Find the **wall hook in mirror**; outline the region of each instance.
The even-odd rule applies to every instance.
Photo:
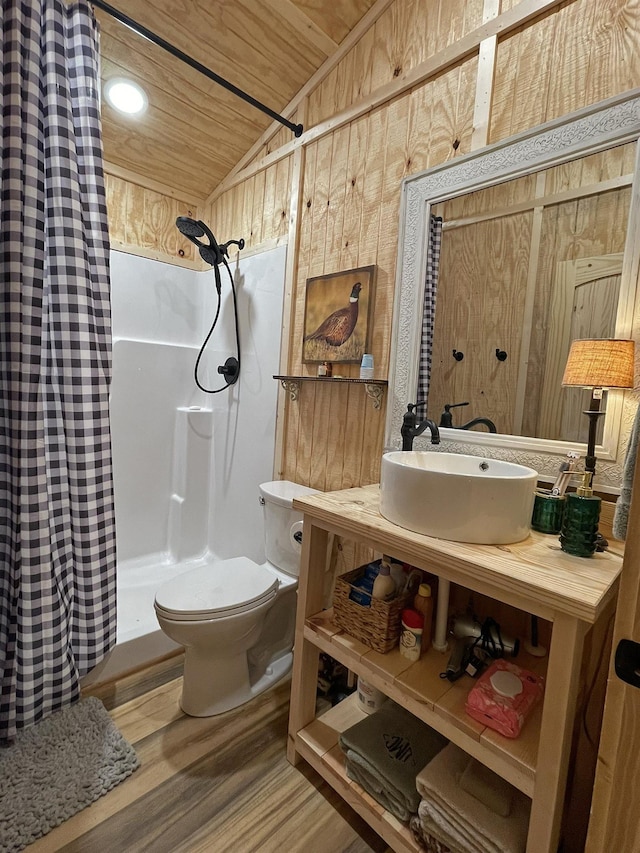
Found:
[[[498,348],[496,348],[496,358],[501,362],[506,360],[508,356],[507,352]]]
[[[464,357],[464,355],[462,352],[458,351],[454,348],[453,351],[453,356],[456,361],[462,361]]]

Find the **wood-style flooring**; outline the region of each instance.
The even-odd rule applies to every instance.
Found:
[[[122,733],[136,749],[142,767],[106,795],[25,849],[27,853],[139,853],[322,853],[383,853],[388,847],[304,762],[296,769],[288,763],[285,755],[290,682],[286,681],[237,710],[211,718],[190,718],[178,708],[182,681],[182,655],[165,660],[151,668],[85,692],[102,700]]]

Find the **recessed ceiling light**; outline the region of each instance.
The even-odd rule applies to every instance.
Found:
[[[116,110],[129,115],[138,115],[144,112],[148,104],[148,99],[146,94],[142,88],[132,81],[122,78],[112,78],[105,83],[104,90],[105,96],[108,101]]]

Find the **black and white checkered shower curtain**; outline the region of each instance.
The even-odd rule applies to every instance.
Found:
[[[111,363],[108,235],[100,134],[98,29],[90,6],[83,0],[67,8],[62,0],[2,0],[1,82],[0,285],[2,296],[0,327],[0,468],[0,740],[12,739],[18,731],[79,697],[79,677],[95,666],[116,641],[115,534],[108,404]]]
[[[423,306],[422,329],[420,356],[417,401],[423,401],[428,400],[432,360],[432,351],[439,266],[442,235],[442,218],[430,214],[427,253],[427,259],[425,281],[425,294]]]

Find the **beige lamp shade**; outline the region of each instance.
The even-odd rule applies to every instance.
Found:
[[[618,339],[580,339],[572,342],[562,382],[562,386],[573,386],[628,389],[633,388],[634,376],[634,341]]]

